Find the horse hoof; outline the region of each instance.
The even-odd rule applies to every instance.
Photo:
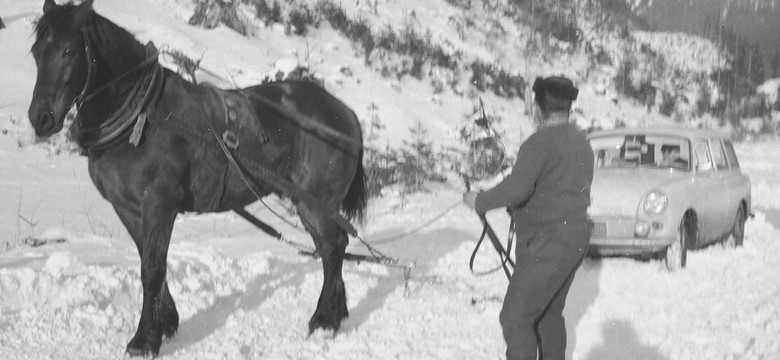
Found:
[[[317,342],[332,340],[336,338],[337,332],[331,329],[326,330],[322,329],[317,329],[312,333],[307,336],[307,339]]]
[[[138,357],[151,358],[156,357],[159,351],[159,346],[155,347],[147,342],[143,342],[135,338],[129,342],[126,349],[126,353],[132,357]]]
[[[169,340],[174,338],[177,333],[177,327],[173,325],[169,325],[169,326],[163,329],[163,338]]]
[[[332,330],[334,334],[339,330],[342,318],[346,318],[346,316],[338,318],[336,316],[325,314],[316,314],[309,320],[309,336],[313,333],[318,329],[328,330]]]
[[[179,323],[179,319],[178,314],[175,308],[166,314],[166,320],[161,326],[161,330],[164,338],[168,339],[172,339],[176,335],[178,328]]]

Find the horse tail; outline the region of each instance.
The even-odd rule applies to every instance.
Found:
[[[342,209],[346,218],[350,220],[357,218],[359,221],[363,221],[368,198],[366,177],[363,165],[363,150],[361,146],[358,156],[357,167],[349,189],[345,197],[342,202]]]

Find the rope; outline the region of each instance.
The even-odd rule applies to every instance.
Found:
[[[450,205],[442,212],[418,226],[412,229],[396,234],[381,238],[377,240],[365,239],[359,235],[355,236],[372,254],[378,254],[382,257],[387,257],[374,247],[368,243],[369,240],[375,245],[379,245],[394,242],[416,233],[429,226],[443,217],[448,213],[461,204],[460,199]],[[306,231],[280,214],[268,205],[264,200],[260,199],[261,203],[274,215],[291,227],[302,232]]]
[[[380,245],[397,241],[416,233],[436,222],[462,203],[462,201],[458,200],[450,205],[444,210],[432,218],[412,229],[374,240],[370,238],[367,240],[360,236],[359,234],[354,237],[369,248],[373,248],[366,242],[369,241],[376,245]],[[296,224],[292,222],[269,206],[262,198],[260,202],[274,215],[291,227],[301,232],[307,232]]]
[[[422,224],[413,229],[383,238],[376,240],[372,240],[372,244],[379,245],[396,241],[411,235],[418,232],[423,229],[442,218],[448,213],[456,207],[462,204],[462,200],[458,200],[449,206],[441,213]]]
[[[405,277],[408,278],[414,265],[404,265],[400,264],[398,259],[386,255],[374,247],[365,239],[358,234],[355,236],[361,243],[369,251],[371,258],[362,257],[361,255],[345,254],[345,260],[353,260],[358,262],[365,261],[382,265],[388,267],[400,269],[404,270]],[[444,211],[413,229],[372,241],[375,245],[380,244],[384,244],[400,240],[424,229],[440,219],[456,207],[461,204],[460,200],[447,207]],[[290,240],[279,234],[279,236],[275,236],[278,240],[296,249],[299,253],[314,257],[318,257],[316,249]],[[293,228],[304,233],[306,231],[290,221],[273,209],[264,201],[260,199],[261,203],[274,215]]]

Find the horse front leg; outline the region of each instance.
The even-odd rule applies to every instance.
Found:
[[[345,286],[342,276],[342,269],[345,250],[349,240],[345,231],[339,227],[337,223],[325,216],[299,203],[297,206],[298,212],[307,231],[311,234],[322,261],[324,275],[323,284],[317,307],[309,322],[309,334],[320,328],[338,331],[342,320],[348,317]]]
[[[174,301],[171,296],[165,279],[166,275],[167,253],[174,222],[177,212],[174,207],[175,202],[170,193],[166,194],[162,192],[146,192],[142,202],[140,214],[134,214],[130,211],[117,211],[130,232],[137,246],[141,260],[141,278],[143,290],[143,302],[140,320],[135,335],[127,345],[126,352],[133,356],[157,356],[162,343],[162,337],[173,337],[178,329],[179,318]]]

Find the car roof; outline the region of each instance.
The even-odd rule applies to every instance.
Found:
[[[722,138],[725,140],[730,140],[730,136],[727,132],[705,129],[678,127],[665,127],[663,128],[622,128],[606,130],[600,130],[594,131],[587,135],[588,139],[596,137],[615,135],[633,135],[637,134],[656,135],[668,135],[682,137],[690,139],[709,137]]]

